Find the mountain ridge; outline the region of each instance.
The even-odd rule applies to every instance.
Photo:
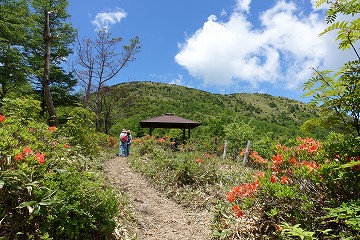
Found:
[[[115,96],[121,95],[120,100],[112,103],[114,108],[111,127],[109,131],[112,135],[116,135],[118,131],[124,128],[133,129],[138,136],[145,133],[140,127],[138,122],[145,119],[160,116],[166,113],[171,113],[177,116],[194,120],[202,123],[202,128],[206,128],[218,122],[222,122],[225,125],[237,119],[246,122],[250,121],[259,128],[259,132],[273,132],[279,129],[281,134],[287,131],[282,128],[288,128],[288,132],[292,135],[297,134],[301,125],[307,120],[318,117],[319,111],[315,108],[309,108],[309,104],[293,99],[261,93],[248,93],[216,94],[193,88],[171,84],[145,81],[147,82],[134,81],[119,84],[109,87],[115,92]]]

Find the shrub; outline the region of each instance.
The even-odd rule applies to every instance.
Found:
[[[348,236],[359,236],[358,221],[355,216],[358,212],[358,202],[347,203],[350,199],[357,200],[359,195],[358,183],[359,177],[357,148],[348,141],[340,141],[343,148],[334,147],[340,143],[330,142],[323,144],[310,138],[298,138],[297,146],[291,147],[280,145],[276,147],[277,151],[269,165],[268,171],[256,174],[257,180],[250,184],[243,184],[235,187],[227,193],[227,200],[232,203],[232,209],[240,218],[244,214],[243,209],[260,210],[257,222],[258,226],[253,233],[253,236],[284,237],[298,237],[306,239],[318,239]],[[338,149],[342,149],[341,158]],[[347,210],[352,206],[352,212]],[[328,149],[330,145],[332,150]],[[330,151],[335,151],[335,154]]]
[[[42,229],[47,230],[50,235],[57,239],[105,239],[110,237],[115,226],[114,218],[118,212],[118,202],[115,194],[112,189],[107,186],[99,174],[83,172],[61,172],[53,175],[45,180],[45,185],[52,189],[57,189],[55,196],[61,203],[52,206],[49,210],[46,221],[42,226]]]
[[[105,239],[110,236],[115,225],[113,219],[118,210],[118,203],[115,195],[110,187],[106,185],[100,173],[95,171],[101,168],[99,152],[102,148],[96,140],[87,146],[82,140],[90,136],[97,140],[97,135],[81,120],[70,119],[64,129],[46,125],[44,120],[37,115],[39,110],[40,102],[33,100],[14,99],[4,101],[3,109],[5,115],[0,115],[0,212],[1,226],[0,235],[8,239]],[[75,113],[82,117],[84,112],[79,109],[74,109]],[[101,135],[100,139],[103,141],[105,137]],[[84,124],[82,127],[76,124]],[[86,152],[92,154],[87,156]],[[74,138],[70,135],[74,133]],[[90,145],[91,149],[87,149]]]

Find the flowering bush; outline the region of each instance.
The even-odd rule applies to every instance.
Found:
[[[75,121],[70,121],[65,129],[46,125],[44,120],[40,118],[40,102],[30,99],[4,100],[0,124],[0,216],[1,222],[0,235],[8,239],[89,239],[89,233],[93,239],[103,239],[111,235],[114,226],[113,217],[118,213],[116,194],[101,180],[101,176],[89,177],[87,170],[95,171],[91,164],[93,160],[85,155],[87,151],[85,146],[77,144],[84,136],[89,136],[89,131],[77,132],[76,136],[72,137],[70,129],[86,129],[85,125],[77,128]],[[99,147],[91,149],[91,153],[95,154]]]
[[[349,143],[345,144],[349,147],[342,153],[345,157],[341,157],[339,151],[334,155],[328,147],[331,146],[333,150],[335,145],[327,143],[323,144],[310,138],[298,138],[296,147],[290,147],[279,145],[275,147],[276,152],[269,163],[265,161],[254,151],[250,151],[250,159],[255,162],[266,165],[269,170],[256,174],[254,183],[240,185],[231,189],[226,195],[227,200],[231,203],[232,209],[237,217],[244,217],[244,209],[259,209],[262,213],[258,222],[259,226],[253,235],[261,236],[266,235],[270,237],[283,236],[297,236],[295,230],[304,228],[302,237],[307,234],[322,238],[326,236],[350,236],[359,229],[355,226],[360,223],[341,222],[343,229],[335,228],[328,222],[318,220],[332,218],[320,218],[327,215],[328,209],[338,206],[346,197],[348,201],[352,199],[356,200],[360,193],[358,185],[359,179],[359,172],[357,168],[360,163],[355,149]],[[332,229],[330,235],[323,231],[328,228]],[[347,183],[342,188],[338,183]],[[334,157],[330,158],[329,153]],[[358,231],[356,236],[360,236]]]

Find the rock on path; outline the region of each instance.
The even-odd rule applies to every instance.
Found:
[[[162,193],[149,186],[142,175],[133,171],[127,162],[126,158],[117,157],[106,162],[105,167],[105,171],[115,186],[120,189],[127,192],[130,198],[131,204],[138,216],[141,227],[139,231],[139,239],[144,240],[205,240],[210,239],[210,227],[211,213],[204,211],[194,212],[183,208],[179,205],[165,197]]]

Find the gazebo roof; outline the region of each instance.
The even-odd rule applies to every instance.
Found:
[[[141,127],[144,128],[173,128],[190,129],[194,128],[200,125],[201,125],[201,123],[187,119],[173,115],[174,114],[167,113],[167,114],[157,117],[146,119],[139,122]]]

